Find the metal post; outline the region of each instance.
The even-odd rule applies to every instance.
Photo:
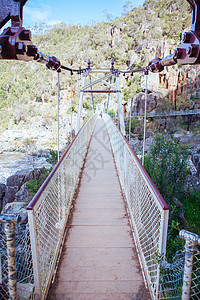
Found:
[[[27,210],[28,214],[28,219],[30,231],[31,247],[33,263],[34,279],[35,292],[37,299],[42,299],[41,283],[40,274],[40,261],[39,248],[37,236],[37,229],[36,222],[33,210]]]
[[[181,237],[186,240],[185,247],[185,257],[184,274],[183,278],[182,295],[182,300],[189,300],[190,298],[191,281],[192,277],[193,261],[194,248],[196,244],[200,245],[200,236],[197,235],[193,233],[188,232],[184,230],[181,230],[179,234],[180,236]]]
[[[57,158],[58,162],[59,160],[59,137],[60,139],[59,135],[60,137],[59,130],[59,126],[60,128],[59,121],[59,112],[60,96],[60,89],[59,82],[59,78],[60,68],[57,72],[58,76],[58,93],[57,108],[57,152],[58,150]]]
[[[145,104],[144,119],[144,127],[143,142],[143,150],[142,161],[142,165],[144,165],[145,148],[146,130],[146,111],[147,95],[147,85],[148,75],[148,71],[145,71],[146,78],[146,82],[145,95]]]
[[[168,222],[169,216],[169,210],[163,210],[161,220],[161,225],[159,243],[159,253],[164,256],[165,256],[166,252],[167,238]],[[160,264],[158,264],[157,269],[157,278],[156,283],[157,281],[156,287],[156,291],[155,291],[157,299],[159,299],[158,296],[159,290],[160,272]]]
[[[8,270],[8,277],[9,293],[10,299],[14,300],[17,299],[17,284],[16,267],[15,248],[15,224],[20,222],[21,219],[20,216],[14,215],[0,215],[0,222],[6,223],[5,224],[5,230],[7,241]]]
[[[84,93],[83,91],[85,84],[86,76],[83,75],[82,78],[82,85],[80,94],[80,98],[78,110],[77,120],[76,133],[77,134],[79,130],[80,126],[80,121],[82,109],[83,101],[83,97]]]
[[[125,136],[125,127],[123,114],[122,105],[121,95],[120,86],[120,80],[119,75],[117,75],[116,80],[117,93],[118,101],[118,111],[119,119],[120,129],[123,135]]]

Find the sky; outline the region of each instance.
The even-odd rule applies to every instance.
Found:
[[[24,7],[23,22],[23,27],[33,27],[34,25],[38,25],[43,22],[49,25],[54,25],[58,23],[63,22],[67,25],[71,24],[83,26],[88,25],[92,25],[106,20],[106,15],[108,14],[114,19],[117,17],[121,17],[123,12],[123,7],[127,1],[125,0],[74,0],[68,1],[70,0],[28,0]],[[145,0],[136,0],[130,1],[133,8],[143,4]]]

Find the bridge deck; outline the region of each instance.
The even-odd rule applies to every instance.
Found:
[[[99,119],[97,122],[90,145],[85,165],[77,198],[75,200],[75,206],[72,218],[69,228],[56,278],[54,283],[50,289],[49,294],[47,299],[55,299],[59,300],[68,299],[72,300],[125,299],[150,299],[150,295],[145,288],[135,247],[131,234],[131,230],[128,219],[117,175],[109,141],[104,125],[103,120]]]

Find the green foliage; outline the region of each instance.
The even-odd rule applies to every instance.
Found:
[[[185,213],[185,217],[187,220],[189,224],[189,230],[199,235],[200,235],[200,191],[193,189],[190,193],[186,193],[184,199]]]
[[[30,198],[33,198],[34,196],[37,192],[47,177],[50,173],[52,169],[44,169],[41,174],[39,178],[39,179],[34,178],[30,180],[27,183],[26,181],[26,185],[28,189],[29,195],[30,193]]]
[[[149,153],[145,158],[145,168],[150,175],[153,181],[164,198],[169,204],[173,203],[173,197],[179,197],[182,192],[183,187],[186,179],[186,175],[188,174],[187,165],[186,159],[188,155],[188,151],[180,146],[175,140],[171,139],[167,136],[163,135],[157,135],[155,138],[154,143]]]
[[[176,251],[183,248],[185,242],[179,237],[179,231],[184,228],[200,235],[200,191],[194,190],[186,192],[184,188],[185,181],[188,173],[187,166],[187,159],[188,153],[187,149],[183,148],[174,140],[165,135],[157,135],[155,138],[154,143],[150,150],[149,154],[145,158],[145,162],[144,166],[163,197],[170,207],[169,216],[169,221],[167,243],[167,258],[170,262]]]
[[[50,156],[45,160],[53,166],[55,166],[58,161],[58,151],[50,150]]]

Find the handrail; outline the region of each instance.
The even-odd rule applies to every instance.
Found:
[[[152,188],[157,196],[158,200],[162,206],[163,210],[169,210],[169,207],[164,199],[160,193],[152,180],[147,172],[143,166],[141,162],[137,156],[134,151],[131,147],[127,140],[120,131],[119,132],[124,140],[127,146],[137,162],[140,167],[142,172],[149,184]],[[115,123],[113,121],[113,123],[117,129],[118,129]]]
[[[34,278],[35,293],[39,299],[46,299],[49,287],[56,268],[57,261],[61,252],[61,250],[66,232],[66,226],[75,192],[78,186],[81,172],[87,150],[96,121],[97,115],[95,114],[89,119],[76,136],[40,189],[27,208],[31,242],[31,246],[33,262]]]
[[[131,148],[126,139],[121,133],[110,117],[109,115],[104,114],[103,117],[106,125],[112,148],[122,190],[127,203],[128,209],[133,230],[133,236],[135,241],[136,247],[144,276],[148,284],[152,299],[158,299],[160,266],[156,257],[156,255],[165,255],[166,248],[168,221],[169,208],[152,181],[134,152]]]

